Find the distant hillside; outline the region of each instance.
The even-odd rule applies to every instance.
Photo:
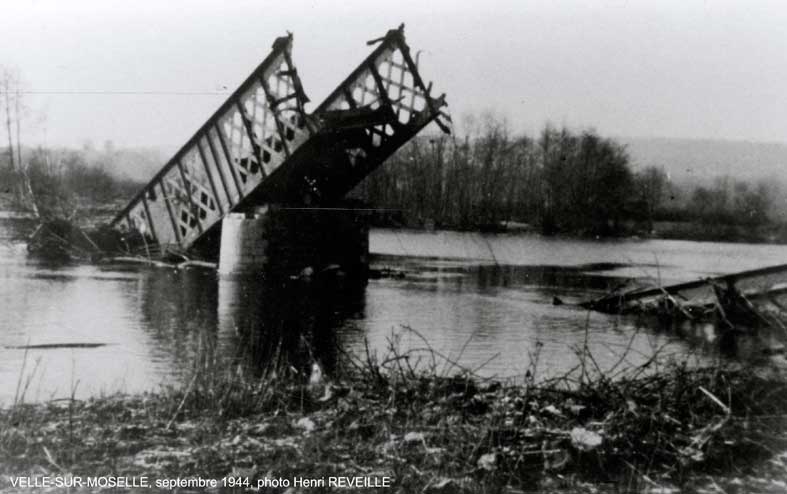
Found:
[[[642,138],[620,137],[618,141],[626,145],[635,169],[653,165],[663,167],[674,182],[686,182],[690,183],[705,182],[716,177],[726,175],[738,179],[752,181],[767,179],[787,184],[787,144],[720,140],[702,140],[667,138]]]

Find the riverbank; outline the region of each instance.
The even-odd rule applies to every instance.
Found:
[[[35,219],[35,216],[32,212],[23,210],[17,207],[17,205],[12,193],[8,192],[0,191],[0,219]]]
[[[787,225],[781,224],[771,224],[758,227],[745,227],[741,225],[734,225],[714,223],[662,221],[654,223],[654,230],[651,236],[655,238],[698,241],[719,242],[733,242],[783,244],[787,244]]]
[[[694,221],[657,221],[648,226],[642,222],[624,221],[614,234],[601,235],[591,231],[556,231],[550,234],[543,233],[540,226],[527,223],[511,221],[502,221],[497,223],[464,228],[459,226],[443,225],[437,226],[429,222],[421,224],[403,226],[400,222],[373,222],[375,228],[406,231],[431,232],[450,232],[510,235],[530,234],[543,236],[547,238],[584,240],[589,239],[629,239],[638,238],[711,242],[747,243],[758,244],[787,244],[787,224],[771,223],[755,227],[736,224]]]
[[[589,354],[581,367],[561,378],[537,384],[531,377],[516,385],[481,380],[468,374],[443,378],[434,364],[424,373],[411,368],[415,355],[393,354],[379,361],[358,362],[345,378],[330,383],[314,371],[308,379],[296,373],[273,373],[252,379],[237,372],[221,376],[197,373],[187,386],[154,394],[108,396],[84,401],[62,400],[36,405],[17,405],[0,411],[0,461],[2,490],[13,490],[9,480],[16,476],[116,476],[155,479],[181,478],[226,479],[254,486],[276,478],[290,481],[262,492],[333,492],[327,483],[330,477],[362,477],[378,485],[390,482],[392,492],[783,492],[787,471],[787,395],[784,378],[765,371],[738,367],[690,369],[673,363],[657,372],[655,360],[617,376],[597,374]],[[306,489],[293,485],[296,477],[327,480],[324,489]]]

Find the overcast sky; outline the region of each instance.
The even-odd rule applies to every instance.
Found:
[[[18,68],[32,93],[26,96],[31,111],[26,132],[28,142],[79,146],[89,139],[98,146],[110,139],[118,146],[164,146],[171,150],[184,142],[225,98],[215,94],[62,95],[56,92],[105,91],[209,93],[235,88],[269,51],[272,40],[289,30],[295,34],[293,55],[308,94],[317,104],[370,52],[364,42],[405,21],[408,43],[423,52],[420,67],[438,92],[446,92],[452,115],[459,121],[463,114],[492,110],[507,117],[514,129],[534,134],[546,121],[577,127],[593,127],[605,134],[619,135],[787,141],[787,8],[783,2],[673,1],[464,1],[400,0],[380,2],[352,0],[338,1],[106,1],[17,0],[4,3],[0,16],[0,65]]]

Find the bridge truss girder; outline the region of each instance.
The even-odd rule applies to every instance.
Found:
[[[434,121],[447,133],[444,95],[434,98],[420,75],[400,27],[371,42],[380,44],[310,115],[304,109],[308,100],[291,57],[292,35],[278,38],[266,58],[193,136],[113,220],[113,227],[137,231],[161,247],[183,250],[217,241],[221,219],[230,212],[243,212],[259,205],[273,203],[294,206],[329,206],[341,198],[430,122]]]

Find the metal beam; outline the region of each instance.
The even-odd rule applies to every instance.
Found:
[[[165,204],[167,208],[175,236],[177,243],[182,246],[182,238],[178,226],[177,218],[175,216],[172,210],[172,206],[170,202],[170,199],[166,191],[166,187],[162,178],[158,183],[162,190],[162,196],[164,199]]]
[[[142,201],[144,208],[146,216],[146,221],[149,227],[154,240],[158,243],[158,237],[155,231],[153,221],[148,205],[145,195],[142,196]]]
[[[392,108],[392,104],[383,81],[380,75],[377,71],[377,68],[372,61],[369,61],[367,66],[374,80],[377,87],[380,98],[385,106]]]
[[[255,69],[232,94],[213,114],[187,142],[177,151],[175,155],[152,179],[144,189],[140,190],[123,210],[112,220],[112,224],[120,221],[140,198],[142,194],[156,182],[162,180],[175,161],[181,158],[194,142],[216,124],[238,100],[259,78],[262,74],[276,62],[277,57],[282,56],[289,60],[289,53],[292,43],[292,34],[278,38],[274,41],[271,52]]]
[[[233,159],[229,151],[222,129],[217,125],[215,128],[221,146],[226,158],[232,176],[239,194],[239,202],[244,196],[243,188],[240,183],[240,180],[237,175],[237,171],[233,163]]]
[[[190,208],[189,208],[191,213],[194,217],[196,221],[198,229],[202,234],[203,230],[200,217],[199,216],[198,209],[195,204],[192,197],[190,183],[187,179],[183,167],[182,163],[179,159],[176,164],[181,176],[183,182],[183,186],[185,190]],[[191,226],[189,223],[189,229]]]
[[[423,91],[426,104],[429,108],[430,112],[434,117],[434,121],[442,131],[447,134],[451,133],[450,129],[438,118],[441,115],[440,110],[441,102],[445,104],[443,99],[445,94],[435,100],[431,96],[431,81],[428,87],[422,79],[415,63],[410,54],[409,47],[403,42],[398,44],[404,60],[408,67],[413,79],[414,85]]]
[[[242,121],[251,145],[255,157],[260,168],[263,179],[266,175],[262,164],[261,153],[261,145],[256,141],[251,120],[246,114],[245,110],[242,104],[239,100],[236,100],[236,106],[241,116]]]
[[[231,209],[233,205],[232,197],[226,178],[222,169],[217,151],[216,151],[209,132],[208,132],[205,137],[220,179],[228,200],[229,209]],[[228,167],[231,167],[231,165],[228,161]]]
[[[349,87],[344,87],[343,89],[343,93],[347,102],[350,107],[350,109],[356,109],[357,107],[357,103],[353,97]]]
[[[209,165],[204,152],[201,145],[199,139],[196,144],[200,158],[203,164],[204,169],[211,187],[212,192],[220,215],[223,216],[224,214],[223,208],[220,201],[217,189],[215,185]]]
[[[260,83],[266,96],[269,108],[272,113],[273,118],[276,124],[277,131],[286,155],[288,159],[290,155],[290,150],[287,141],[283,125],[279,118],[278,106],[280,102],[275,100],[266,81],[261,78]]]

